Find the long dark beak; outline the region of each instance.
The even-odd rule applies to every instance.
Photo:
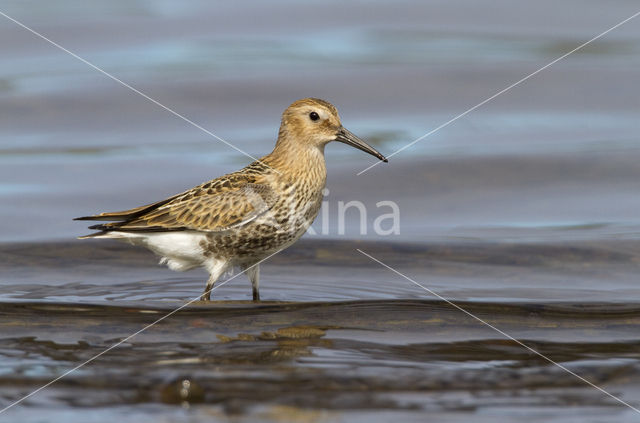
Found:
[[[343,127],[341,127],[337,135],[335,140],[346,144],[356,148],[372,155],[385,162],[388,162],[387,158],[380,153],[371,146],[361,139]]]

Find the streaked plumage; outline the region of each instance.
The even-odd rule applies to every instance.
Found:
[[[307,230],[319,211],[326,179],[324,148],[328,142],[336,140],[346,143],[369,153],[385,161],[384,156],[342,127],[336,108],[324,100],[308,98],[294,102],[284,112],[277,142],[273,152],[238,171],[204,183],[189,190],[158,202],[124,211],[105,213],[75,219],[113,221],[89,227],[101,231],[81,238],[116,238],[146,247],[162,257],[161,262],[173,270],[183,271],[203,266],[211,273],[201,299],[208,300],[214,283],[225,271],[234,267],[245,269],[252,283],[254,300],[259,300],[259,261],[292,244]]]

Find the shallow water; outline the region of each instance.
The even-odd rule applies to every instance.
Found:
[[[242,276],[219,285],[210,304],[197,301],[175,313],[171,312],[197,298],[207,276],[198,272],[177,275],[156,266],[154,257],[145,251],[115,242],[22,244],[6,245],[0,250],[2,281],[0,387],[6,405],[124,339],[122,344],[6,413],[8,419],[37,422],[45,409],[50,420],[85,421],[89,410],[95,422],[117,417],[125,421],[189,419],[195,420],[280,421],[386,420],[391,417],[420,422],[426,412],[451,420],[511,421],[516,415],[534,413],[534,420],[635,421],[635,414],[547,361],[415,285],[365,258],[355,250],[364,250],[483,320],[619,397],[632,402],[640,391],[640,308],[636,278],[640,264],[640,243],[627,241],[609,245],[580,242],[558,244],[470,243],[413,244],[305,240],[263,265],[262,303],[251,303],[249,282]],[[131,339],[126,338],[159,319],[163,319]]]
[[[637,413],[358,252],[358,248],[632,405],[639,407],[640,243],[640,93],[640,25],[632,21],[380,165],[357,177],[374,159],[340,144],[327,147],[329,194],[311,235],[262,265],[261,304],[251,303],[249,283],[243,275],[215,289],[213,303],[193,303],[0,415],[0,421],[272,421],[277,422],[380,421],[513,422],[638,422]],[[319,96],[337,104],[346,127],[389,154],[636,12],[633,1],[591,6],[583,2],[412,2],[326,3],[319,8],[292,2],[217,4],[209,2],[123,1],[80,2],[66,0],[49,5],[7,0],[0,9],[255,156],[271,151],[281,110],[298,97]],[[0,407],[9,404],[197,297],[204,285],[205,272],[173,273],[159,266],[152,253],[113,242],[73,239],[86,233],[85,225],[70,218],[106,210],[125,209],[162,198],[249,163],[247,158],[0,17],[0,282]],[[387,211],[380,201],[394,201],[400,209],[399,233],[384,236],[374,231],[374,219]],[[349,201],[363,202],[366,217],[350,210],[341,229],[339,206]]]
[[[326,414],[348,415],[359,409],[379,410],[417,417],[422,412],[471,412],[490,415],[504,413],[504,407],[540,407],[540,417],[552,415],[552,409],[570,405],[579,416],[582,407],[617,420],[635,417],[587,387],[582,382],[472,320],[460,317],[458,311],[441,302],[421,300],[381,300],[327,303],[266,303],[228,302],[194,306],[169,318],[58,383],[56,387],[27,403],[30,410],[54,403],[81,408],[92,407],[105,415],[142,406],[149,409],[148,419],[164,414],[169,406],[184,406],[184,416],[228,415],[250,420],[266,413],[281,414],[324,414],[308,410],[333,410]],[[588,307],[530,305],[509,306],[478,303],[460,303],[464,308],[511,333],[540,352],[619,395],[633,397],[638,393],[637,379],[640,374],[637,334],[639,308],[593,304]],[[175,303],[141,308],[125,304],[103,305],[17,303],[3,306],[3,333],[14,336],[2,342],[4,399],[17,398],[58,374],[60,368],[85,361],[123,337],[172,310]],[[15,412],[14,418],[30,414],[24,410]],[[79,415],[70,421],[82,421],[86,417]],[[118,403],[119,411],[107,408]],[[84,316],[78,326],[78,313]]]

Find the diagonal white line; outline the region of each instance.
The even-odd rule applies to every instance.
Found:
[[[392,153],[386,156],[388,159],[399,153],[457,120],[494,99],[504,93],[517,86],[556,63],[602,37],[617,28],[640,15],[640,11],[631,16],[608,29],[573,49],[519,80],[465,111],[416,139]],[[360,175],[383,162],[380,160],[356,174]]]
[[[391,271],[416,285],[432,295],[443,301],[490,328],[507,338],[515,342],[526,349],[584,382],[622,404],[639,413],[640,409],[633,406],[605,390],[564,366],[558,363],[498,328],[494,326],[460,306],[445,298],[434,291],[419,283],[367,253],[357,248],[357,251]]]
[[[195,302],[200,300],[201,296],[199,296],[191,300],[163,316],[139,330],[116,343],[82,363],[68,370],[59,376],[28,394],[0,410],[0,414],[4,412],[34,395],[72,373],[93,361],[143,332],[176,313]],[[204,293],[212,292],[216,289],[226,284],[237,277],[272,257],[282,251],[284,249],[280,249],[254,264],[255,265],[250,266],[209,290]]]
[[[52,45],[68,54],[125,87],[141,96],[165,110],[200,130],[255,161],[261,161],[248,153],[225,140],[198,124],[189,119],[183,115],[168,107],[113,75],[55,42],[38,32],[1,11],[0,15],[11,21]],[[275,169],[276,172],[280,173]]]

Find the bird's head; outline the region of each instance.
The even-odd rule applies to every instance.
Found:
[[[283,112],[280,133],[280,138],[285,137],[297,143],[322,148],[331,141],[337,141],[347,144],[370,154],[387,163],[386,158],[371,146],[342,126],[337,109],[329,102],[315,98],[305,98],[294,102]]]

